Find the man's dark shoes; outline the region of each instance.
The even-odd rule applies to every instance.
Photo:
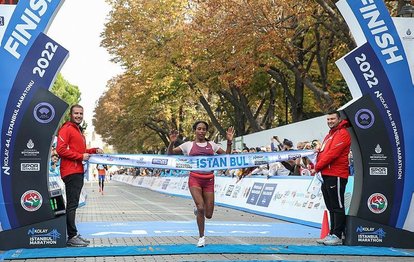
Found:
[[[91,242],[90,240],[84,238],[79,234],[78,233],[77,237],[84,242],[88,244],[92,243]]]
[[[71,238],[67,241],[67,246],[72,247],[84,247],[88,246],[88,243],[85,242],[81,240],[82,239],[78,237],[80,236],[76,236]]]

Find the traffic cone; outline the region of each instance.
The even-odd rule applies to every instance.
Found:
[[[328,218],[328,214],[327,210],[324,210],[323,218],[322,222],[320,238],[321,239],[325,238],[329,233],[330,232]]]

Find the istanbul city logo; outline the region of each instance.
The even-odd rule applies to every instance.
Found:
[[[27,143],[27,148],[29,149],[33,149],[34,148],[34,144],[32,140],[30,138],[29,141]]]
[[[377,145],[374,150],[375,150],[375,153],[380,154],[382,151],[382,149],[378,143]]]
[[[21,198],[21,204],[23,208],[27,211],[32,212],[37,211],[42,205],[43,200],[41,194],[38,192],[34,190],[29,190],[24,193]]]
[[[387,199],[383,194],[379,193],[373,193],[368,199],[367,204],[370,211],[376,214],[378,214],[382,213],[386,210],[388,203]]]
[[[26,145],[27,148],[22,151],[21,154],[26,157],[36,157],[41,153],[35,148],[35,144],[32,139],[29,139]]]
[[[34,107],[33,114],[36,120],[40,123],[46,124],[50,122],[54,119],[55,114],[55,110],[53,106],[50,104],[46,102],[42,102],[38,104]]]

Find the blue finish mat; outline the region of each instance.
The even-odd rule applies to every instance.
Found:
[[[220,245],[212,244],[202,248],[198,248],[194,245],[190,244],[184,244],[182,245],[168,245],[146,246],[128,246],[106,247],[63,248],[23,249],[10,250],[3,254],[2,259],[20,259],[53,258],[84,257],[131,256],[164,255],[199,254],[296,254],[319,255],[336,255],[359,256],[384,256],[407,257],[414,257],[414,253],[398,249],[381,247],[343,246],[334,246],[330,247],[324,246],[282,245]]]
[[[85,238],[98,238],[103,237],[107,238],[122,237],[149,237],[172,236],[198,236],[198,229],[195,221],[163,221],[162,223],[152,221],[148,222],[85,222],[77,224],[78,229]],[[251,237],[275,237],[298,238],[319,238],[320,234],[320,229],[303,225],[288,223],[251,222],[224,221],[206,221],[206,234],[210,236]]]

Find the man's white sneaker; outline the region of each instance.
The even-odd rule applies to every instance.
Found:
[[[319,244],[322,244],[326,241],[332,237],[332,235],[328,234],[325,238],[319,239],[315,241]]]
[[[205,236],[201,237],[200,237],[197,244],[197,247],[204,247],[205,245]]]
[[[334,246],[341,245],[343,244],[342,239],[338,238],[337,236],[333,234],[329,239],[322,243],[325,245],[330,246]]]

